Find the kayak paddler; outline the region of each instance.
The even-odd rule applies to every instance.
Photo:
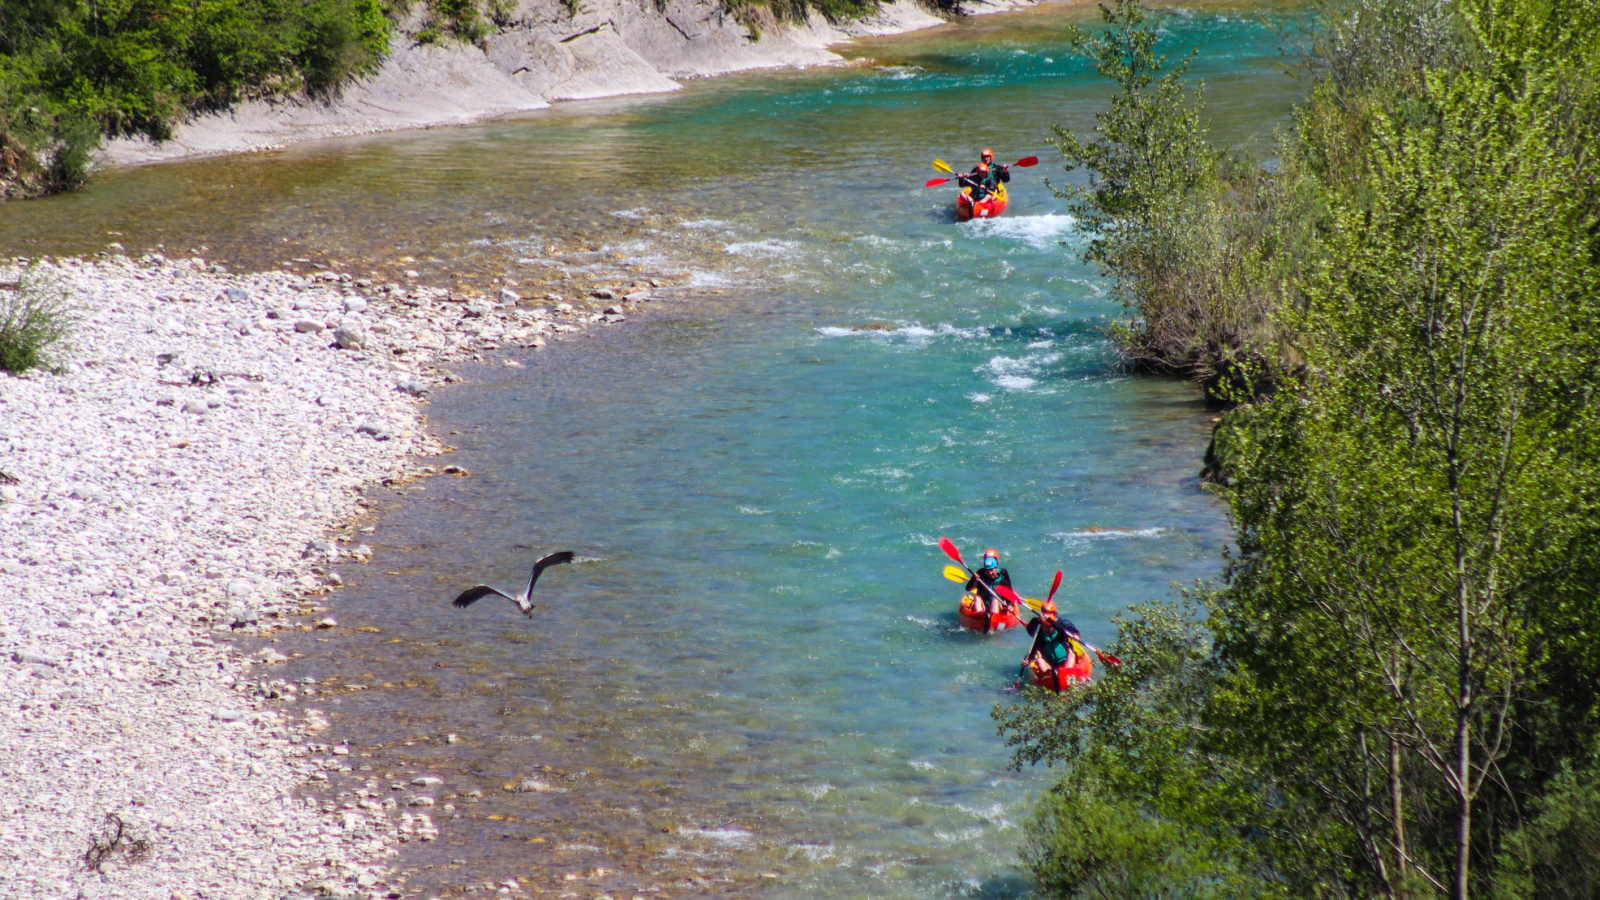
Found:
[[[968,176],[980,184],[984,195],[996,192],[1000,183],[1010,183],[1009,166],[994,164],[994,151],[989,148],[983,148],[980,153],[980,163],[972,169]],[[981,199],[979,193],[975,190],[973,200]]]
[[[1028,633],[1035,636],[1034,648],[1023,662],[1023,669],[1033,668],[1040,682],[1048,682],[1050,676],[1057,670],[1074,669],[1078,664],[1079,659],[1086,651],[1076,638],[1078,631],[1070,622],[1058,618],[1056,605],[1053,600],[1048,600],[1041,606],[1040,615],[1030,620],[1026,627]]]
[[[982,200],[993,192],[992,169],[987,163],[980,163],[970,174],[958,176],[958,183],[968,188],[970,197],[975,203]]]
[[[974,612],[980,615],[988,615],[993,604],[995,614],[1004,614],[1011,605],[993,592],[994,587],[1002,585],[1011,589],[1012,584],[1009,572],[1000,566],[1000,555],[994,547],[984,549],[982,566],[967,581],[966,590],[976,596],[973,606]]]

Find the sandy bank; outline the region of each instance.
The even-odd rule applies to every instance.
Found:
[[[202,260],[110,257],[54,263],[44,270],[73,291],[86,314],[61,371],[0,377],[0,621],[0,855],[0,892],[9,898],[280,898],[286,896],[385,896],[391,876],[382,865],[398,843],[435,837],[427,808],[406,805],[416,790],[329,796],[316,790],[328,770],[350,771],[360,760],[317,740],[325,710],[311,685],[285,685],[274,672],[282,654],[235,650],[235,639],[285,628],[340,630],[315,599],[371,557],[358,527],[364,486],[445,471],[439,445],[424,432],[421,411],[429,387],[451,378],[434,363],[512,344],[530,348],[593,324],[621,321],[624,308],[653,296],[648,284],[623,298],[585,298],[588,308],[537,307],[510,294],[469,300],[435,288],[373,285],[344,273],[229,275]],[[96,873],[82,859],[110,813],[127,824],[125,840]],[[0,285],[17,279],[19,269],[0,263]],[[144,855],[127,852],[135,839],[150,842]]]
[[[297,99],[246,102],[223,112],[203,115],[179,127],[173,139],[157,145],[144,138],[110,141],[100,157],[108,165],[129,165],[197,156],[275,149],[301,141],[389,131],[463,124],[503,115],[545,108],[558,101],[678,90],[683,79],[765,68],[827,64],[841,60],[829,47],[856,37],[904,33],[944,23],[915,0],[895,0],[864,20],[834,25],[815,13],[804,23],[779,22],[763,9],[737,19],[725,12],[719,0],[672,0],[663,7],[634,0],[584,0],[573,14],[558,0],[518,0],[511,24],[487,40],[485,45],[416,46],[399,36],[381,70],[328,101]],[[997,0],[970,4],[969,13],[997,12],[1033,5],[1032,0]]]

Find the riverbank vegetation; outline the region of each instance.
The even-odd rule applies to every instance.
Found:
[[[53,364],[69,339],[76,323],[78,314],[69,291],[55,278],[36,266],[25,269],[18,281],[8,284],[0,283],[0,371],[20,373],[36,367]]]
[[[1027,860],[1049,896],[1581,898],[1600,891],[1600,553],[1600,327],[1600,5],[1588,0],[1341,0],[1324,7],[1312,59],[1317,82],[1279,142],[1270,169],[1209,148],[1195,116],[1200,97],[1160,73],[1151,30],[1133,0],[1122,0],[1104,37],[1081,42],[1122,89],[1092,143],[1060,136],[1069,163],[1090,165],[1097,176],[1075,201],[1101,230],[1089,251],[1114,277],[1136,316],[1119,335],[1131,354],[1157,368],[1197,375],[1233,407],[1216,431],[1220,484],[1238,534],[1224,583],[1175,605],[1145,604],[1121,620],[1117,653],[1128,663],[1086,690],[995,709],[1020,763],[1059,764],[1065,775],[1040,803]]]
[[[515,26],[520,5],[512,0],[207,0],[199,3],[176,0],[6,0],[0,4],[0,199],[43,195],[79,188],[88,177],[92,154],[105,137],[142,136],[165,141],[185,117],[250,99],[293,95],[326,96],[350,80],[376,71],[396,39],[425,44],[457,41],[481,44],[498,29]],[[781,18],[802,19],[811,9],[836,22],[868,15],[880,0],[721,0],[735,14],[765,7]],[[581,11],[579,0],[559,0],[560,15],[571,17]],[[953,0],[927,0],[932,7],[954,13]]]

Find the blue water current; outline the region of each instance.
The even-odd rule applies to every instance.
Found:
[[[185,183],[158,192],[162,167],[118,175],[63,209],[110,228],[141,197],[144,222],[175,240],[213,171],[231,184],[271,180],[248,196],[254,214],[208,232],[216,244],[315,234],[344,220],[352,247],[374,214],[432,224],[392,239],[446,258],[481,256],[509,269],[538,266],[547,232],[569,214],[616,235],[597,249],[688,272],[687,289],[581,339],[460,369],[471,383],[438,393],[428,416],[472,478],[436,478],[390,501],[371,538],[378,561],[327,603],[341,621],[377,629],[341,638],[298,637],[289,674],[327,684],[389,687],[332,695],[330,740],[347,740],[381,791],[421,770],[439,774],[455,812],[432,811],[441,839],[407,846],[398,864],[418,868],[413,884],[435,891],[522,876],[553,891],[786,897],[1019,897],[1028,889],[1018,862],[1032,799],[1052,780],[1048,771],[1013,772],[989,711],[1005,701],[1027,637],[961,632],[936,539],[947,534],[971,557],[996,545],[1023,593],[1040,597],[1061,568],[1060,607],[1092,641],[1112,641],[1118,611],[1220,571],[1228,524],[1196,479],[1212,416],[1189,384],[1123,373],[1101,330],[1122,312],[1103,279],[1077,259],[1085,236],[1044,181],[1071,182],[1046,142],[1052,124],[1086,132],[1110,91],[1065,44],[1066,25],[1092,21],[1083,10],[1052,8],[859,45],[857,66],[699,81],[680,94],[576,105],[512,121],[299,149],[276,160],[185,164]],[[1282,72],[1284,39],[1254,12],[1198,7],[1160,15],[1170,56],[1197,49],[1217,138],[1263,146],[1300,87]],[[1044,164],[1014,171],[1011,209],[998,221],[954,224],[948,188],[922,189],[935,156],[969,167],[983,144],[1005,161],[1037,152]],[[501,603],[455,611],[447,599],[477,580],[516,586],[536,552],[575,548],[582,561],[546,574],[531,621]],[[560,188],[569,176],[590,188],[569,205]],[[543,787],[518,794],[503,787],[526,778]]]

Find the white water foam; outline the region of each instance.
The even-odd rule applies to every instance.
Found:
[[[721,229],[728,229],[732,224],[724,220],[709,218],[705,219],[693,220],[681,223],[679,227],[692,230]]]
[[[702,270],[690,269],[689,274],[688,288],[719,288],[728,286],[733,283],[731,279],[719,273]]]
[[[1032,376],[1045,367],[1059,360],[1060,354],[1042,354],[1038,356],[1019,358],[996,356],[992,358],[982,367],[993,384],[1003,390],[1017,392],[1029,390],[1038,384],[1038,380]]]
[[[827,783],[820,783],[815,785],[808,785],[801,788],[801,792],[809,796],[815,801],[820,800],[829,793],[834,790],[834,786]]]
[[[805,844],[791,844],[788,849],[793,853],[800,856],[813,863],[835,858],[838,853],[833,845]]]
[[[1048,535],[1069,544],[1079,542],[1094,540],[1129,539],[1153,537],[1166,533],[1167,529],[1163,527],[1149,527],[1140,529],[1097,528],[1078,531],[1053,533]]]
[[[1077,221],[1074,217],[1066,214],[1046,214],[1035,216],[1020,216],[989,219],[974,219],[962,225],[972,237],[982,238],[997,237],[1015,240],[1037,250],[1056,250],[1060,241],[1075,232]]]
[[[919,348],[944,338],[969,339],[981,337],[986,334],[986,330],[979,327],[964,328],[944,323],[929,327],[918,323],[904,323],[888,327],[852,327],[824,326],[814,329],[819,335],[829,338],[857,337],[886,342],[901,342]]]
[[[679,827],[676,832],[682,835],[701,838],[724,844],[736,846],[746,845],[753,837],[752,833],[743,829],[731,828],[712,828],[706,829],[690,827]]]
[[[764,516],[772,514],[773,510],[741,505],[736,507],[737,511],[743,515],[758,516]]]
[[[724,248],[725,252],[736,255],[767,257],[787,256],[799,252],[800,246],[797,242],[777,239],[765,239],[757,241],[736,242],[727,244]]]
[[[921,66],[888,66],[878,67],[878,71],[892,80],[905,80],[913,78],[925,71]]]

